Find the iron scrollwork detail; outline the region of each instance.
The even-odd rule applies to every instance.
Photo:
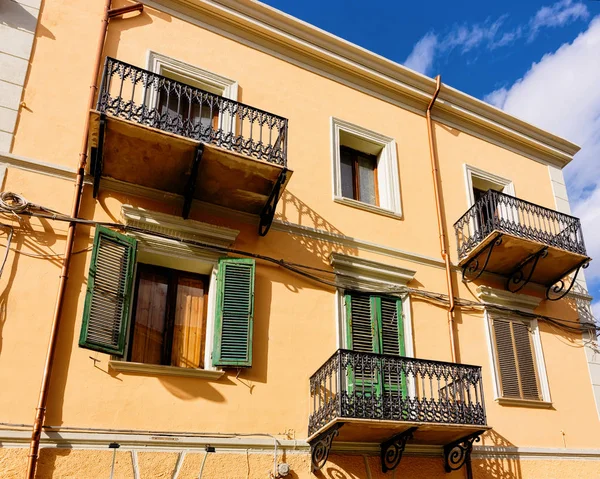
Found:
[[[287,168],[283,168],[275,184],[274,185],[269,197],[260,215],[259,228],[259,236],[265,236],[268,232],[272,223],[282,188],[285,183],[288,172]]]
[[[469,462],[474,442],[479,442],[481,438],[480,437],[484,431],[479,431],[464,438],[444,446],[444,463],[445,471],[448,473],[452,471],[459,470],[464,464]]]
[[[590,265],[590,260],[586,259],[578,265],[575,269],[568,273],[567,272],[567,277],[562,278],[551,285],[547,288],[546,293],[546,298],[551,301],[556,301],[561,299],[568,294],[573,287],[576,282],[578,274],[581,269],[585,269]],[[573,277],[569,280],[568,275],[573,272],[574,271]]]
[[[413,427],[393,437],[389,440],[381,444],[381,457],[382,471],[385,473],[395,469],[399,464],[406,446],[407,441],[413,437],[413,434],[417,427]]]
[[[539,261],[548,255],[548,248],[545,247],[526,258],[513,272],[508,279],[506,283],[506,289],[513,293],[517,293],[529,283],[535,271]],[[529,272],[525,274],[525,270],[529,267]]]
[[[492,241],[470,261],[463,266],[462,273],[463,282],[470,282],[474,281],[480,277],[486,269],[493,251],[496,246],[500,246],[502,243],[502,234],[500,234]],[[487,255],[485,256],[485,260],[482,266],[480,266],[480,258],[487,250]]]
[[[343,423],[337,423],[329,429],[318,436],[314,440],[310,442],[312,470],[314,472],[321,469],[325,464],[327,462],[333,440],[339,434],[339,430],[343,425]]]

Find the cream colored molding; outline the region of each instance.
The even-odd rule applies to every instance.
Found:
[[[223,376],[224,371],[199,369],[193,368],[186,368],[162,365],[148,364],[115,360],[109,361],[109,367],[116,371],[123,373],[130,373],[157,376],[161,375],[170,376],[192,377],[210,380],[217,380]]]
[[[271,438],[259,437],[269,433],[257,433],[255,437],[249,434],[237,436],[233,434],[211,433],[193,434],[174,431],[160,431],[149,433],[130,431],[69,431],[68,426],[54,430],[45,428],[41,436],[41,447],[104,450],[111,442],[119,442],[122,451],[139,449],[158,452],[171,452],[184,449],[195,451],[203,450],[207,444],[216,447],[219,453],[243,453],[248,450],[253,453],[273,453],[275,440],[278,450],[291,454],[310,454],[310,445],[304,440],[295,440],[285,439],[275,436]],[[535,459],[540,460],[571,460],[578,461],[589,460],[600,461],[600,449],[587,449],[524,447],[474,446],[472,455],[474,459],[493,458],[507,458],[525,460]],[[333,442],[332,453],[380,455],[380,445],[376,443]],[[0,441],[4,447],[28,448],[31,434],[29,429],[16,429],[2,428],[0,432]],[[444,447],[407,444],[405,454],[410,456],[429,457],[442,457]]]
[[[30,158],[20,156],[5,152],[0,152],[0,163],[4,164],[8,166],[22,170],[41,174],[66,180],[74,181],[76,177],[76,173],[75,169],[56,164],[49,163]]]
[[[225,77],[201,68],[151,50],[149,50],[147,56],[147,64],[148,70],[163,75],[170,72],[188,79],[194,82],[200,82],[209,86],[219,95],[232,100],[237,101],[238,97],[238,83],[234,80]]]
[[[334,273],[339,274],[338,282],[345,284],[349,287],[363,286],[388,289],[395,286],[404,286],[415,278],[416,271],[375,261],[365,259],[339,253],[331,253],[330,258],[330,262],[334,269]]]
[[[492,305],[496,305],[509,307],[522,310],[526,312],[533,312],[539,305],[541,301],[540,297],[533,296],[522,294],[517,294],[483,285],[479,285],[476,290],[477,297],[483,302]]]
[[[467,204],[469,208],[474,205],[475,202],[473,188],[473,178],[480,179],[500,186],[503,188],[502,192],[515,197],[514,185],[512,181],[494,174],[488,172],[479,168],[469,165],[465,163],[464,166],[465,179],[467,199]]]
[[[394,103],[404,102],[424,116],[425,109],[435,90],[435,81],[401,65],[337,37],[257,1],[243,0],[144,0],[146,4],[293,63],[315,72]],[[509,115],[503,111],[448,86],[444,85],[436,104],[435,119],[444,123],[457,125],[461,129],[493,140],[500,136],[505,144],[524,152],[528,156],[538,156],[539,160],[564,166],[580,148],[574,144]]]
[[[527,400],[511,398],[500,397],[495,400],[501,405],[506,406],[514,406],[534,408],[542,408],[549,409],[553,407],[552,402],[546,401]]]
[[[143,229],[147,231],[174,236],[178,238],[197,241],[200,242],[225,247],[230,247],[235,241],[240,231],[228,228],[216,226],[206,223],[191,220],[187,220],[174,216],[127,205],[123,205],[121,209],[121,215],[126,225]]]
[[[402,218],[400,187],[396,142],[393,138],[378,133],[340,119],[331,117],[331,158],[332,164],[333,198],[336,202],[380,214],[397,218]],[[341,164],[340,147],[343,142],[341,137],[342,133],[349,137],[347,141],[355,140],[353,144],[347,145],[361,151],[361,145],[366,152],[372,154],[378,154],[377,177],[380,206],[373,205],[342,197]]]

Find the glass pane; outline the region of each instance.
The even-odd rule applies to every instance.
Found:
[[[166,275],[157,271],[140,269],[135,316],[131,361],[152,364],[161,364],[166,322],[166,314],[168,279]]]
[[[342,149],[340,153],[341,154],[340,167],[341,178],[342,196],[346,198],[356,199],[354,193],[354,189],[353,170],[352,166],[353,162],[353,157],[346,149]]]
[[[194,368],[203,368],[204,334],[204,306],[205,282],[201,279],[181,276],[178,280],[177,287],[171,362],[171,366]]]
[[[358,161],[359,201],[375,205],[377,202],[375,186],[375,160],[371,157],[358,156]]]

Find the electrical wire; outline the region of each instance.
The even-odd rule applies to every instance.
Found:
[[[0,278],[2,275],[3,271],[6,264],[10,247],[13,236],[14,230],[12,226],[1,223],[0,224],[0,228],[4,228],[9,230],[6,247],[4,256],[2,262],[0,266]],[[1,199],[0,197],[0,201],[2,201]]]
[[[208,456],[209,452],[207,451],[206,450],[201,466],[199,474],[198,479],[202,479],[203,471],[205,466],[206,460]]]
[[[364,284],[356,284],[357,279],[353,276],[316,267],[292,262],[242,250],[208,243],[149,230],[120,223],[110,222],[101,222],[70,217],[59,212],[37,205],[30,203],[20,195],[4,191],[0,196],[0,213],[7,213],[37,217],[60,221],[71,222],[93,226],[99,225],[124,231],[172,240],[188,245],[225,254],[230,254],[265,261],[279,266],[310,281],[316,282],[331,288],[340,289],[351,287],[359,292],[374,294],[382,294],[402,297],[406,295],[429,302],[440,307],[447,307],[449,303],[449,295],[403,286],[391,286],[387,288],[380,288]],[[573,321],[532,313],[509,307],[459,298],[455,298],[455,305],[464,310],[474,310],[479,311],[490,310],[507,313],[531,319],[537,318],[548,322],[568,333],[600,332],[600,327],[594,323],[590,322]],[[316,274],[317,272],[323,275],[333,275],[334,279],[330,280]],[[81,253],[92,248],[76,252]]]

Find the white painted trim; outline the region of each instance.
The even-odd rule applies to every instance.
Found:
[[[396,143],[394,139],[340,119],[331,117],[331,150],[333,193],[333,198],[336,202],[349,205],[388,216],[401,218],[402,214]],[[343,197],[341,184],[340,161],[340,132],[344,132],[366,142],[371,143],[381,148],[378,158],[377,171],[380,206],[367,204],[348,198]]]
[[[113,370],[124,373],[132,373],[156,376],[176,376],[200,378],[210,380],[217,380],[223,376],[224,371],[180,367],[130,362],[118,360],[110,360],[108,366]]]
[[[337,288],[335,292],[334,303],[334,312],[336,320],[336,341],[337,347],[343,349],[347,347],[346,340],[347,336],[346,319],[345,296],[341,288]]]
[[[232,100],[237,101],[238,97],[238,82],[199,67],[176,59],[148,49],[147,56],[147,68],[151,71],[168,77],[168,71],[176,74],[207,85],[219,91],[219,95]]]
[[[407,68],[258,2],[240,2],[236,0],[145,0],[144,3],[217,33],[340,82],[395,103],[402,101],[409,103],[422,114],[435,89],[434,81]],[[438,111],[450,120],[459,121],[466,127],[476,124],[489,135],[500,135],[504,142],[522,150],[534,150],[548,159],[542,160],[565,165],[578,150],[578,146],[527,123],[475,98],[444,85],[438,101]]]
[[[542,400],[548,403],[552,403],[552,399],[551,397],[543,350],[539,329],[538,320],[536,319],[532,319],[531,324],[533,336],[534,350],[536,359],[536,363],[539,381],[542,392]]]
[[[150,433],[120,432],[72,432],[67,428],[54,431],[44,430],[41,436],[41,448],[69,448],[77,450],[106,450],[106,446],[112,442],[119,442],[122,451],[133,451],[140,450],[156,452],[176,452],[184,450],[196,452],[203,451],[206,445],[215,446],[219,453],[244,453],[247,449],[252,453],[273,453],[274,438],[261,436],[270,436],[266,433],[260,433],[236,436],[234,433],[228,436],[221,433],[205,433],[194,435],[172,431]],[[551,448],[539,447],[524,447],[473,446],[472,457],[476,459],[489,458],[505,458],[521,460],[559,460],[582,461],[600,461],[600,449]],[[2,447],[13,448],[28,448],[31,434],[29,429],[0,429],[0,440]],[[350,454],[358,453],[379,456],[381,446],[377,443],[333,442],[332,452]],[[310,454],[310,445],[303,439],[292,440],[276,438],[278,451],[284,451],[288,454]],[[408,443],[405,451],[405,455],[424,457],[441,457],[443,446],[417,445]]]
[[[349,288],[361,287],[370,288],[381,291],[382,289],[392,292],[395,286],[404,286],[414,279],[416,271],[375,261],[339,253],[334,252],[330,254],[330,262],[337,276],[337,282],[344,285]]]
[[[126,225],[141,228],[147,231],[168,235],[183,239],[194,240],[200,242],[218,246],[229,247],[234,243],[239,233],[239,230],[217,226],[193,220],[188,220],[175,216],[157,212],[129,205],[123,205],[121,208],[121,215]]]
[[[506,306],[526,312],[532,313],[538,307],[542,299],[543,298],[524,294],[513,293],[503,290],[484,285],[481,285],[476,288],[476,295],[482,302],[494,305]]]
[[[208,370],[213,370],[217,369],[212,365],[212,355],[214,347],[214,328],[216,315],[217,293],[217,277],[218,269],[217,267],[213,267],[210,277],[207,307],[207,317],[211,320],[207,320],[205,336],[205,347],[204,368]]]
[[[493,183],[502,188],[502,192],[515,197],[514,183],[510,180],[488,172],[479,168],[464,163],[464,169],[465,183],[466,187],[467,203],[468,208],[474,205],[473,181],[473,177]]]
[[[204,69],[159,53],[148,49],[147,58],[147,64],[148,70],[170,78],[174,76],[179,76],[186,80],[186,83],[214,93],[237,102],[238,96],[238,82]],[[232,117],[227,113],[219,113],[219,128],[226,133],[233,131],[234,133],[237,128],[237,116]],[[148,103],[153,106],[156,102],[156,92],[152,89]]]

